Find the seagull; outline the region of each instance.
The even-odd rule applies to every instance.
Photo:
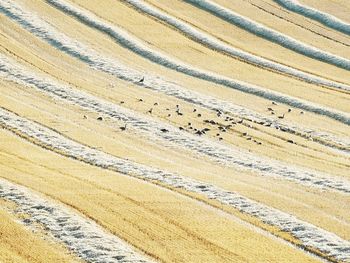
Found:
[[[126,123],[124,126],[120,127],[120,130],[125,131],[126,129]]]

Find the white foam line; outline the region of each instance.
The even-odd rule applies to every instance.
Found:
[[[299,167],[265,157],[256,155],[247,151],[234,146],[227,146],[213,141],[205,137],[196,136],[189,133],[180,131],[175,127],[125,108],[95,97],[82,91],[74,90],[51,79],[31,73],[30,69],[21,66],[12,60],[0,55],[0,76],[12,80],[29,87],[33,87],[45,93],[54,98],[60,99],[76,106],[105,115],[116,120],[123,120],[131,128],[133,128],[151,139],[160,141],[163,145],[173,147],[179,147],[191,150],[195,153],[207,157],[216,162],[223,165],[244,171],[250,171],[265,176],[272,176],[277,178],[291,180],[297,183],[307,186],[324,189],[334,190],[341,193],[350,194],[350,182],[329,175]],[[161,129],[167,129],[167,132],[162,132]]]
[[[188,75],[194,77],[222,85],[268,99],[284,103],[294,107],[299,108],[319,114],[327,116],[342,122],[346,124],[350,125],[350,116],[349,114],[300,99],[265,89],[259,86],[253,85],[242,81],[236,80],[210,72],[199,69],[193,67],[154,50],[148,47],[136,37],[132,36],[122,29],[112,24],[101,19],[90,12],[74,6],[62,0],[45,0],[49,3],[66,13],[75,17],[87,25],[107,34],[124,47],[155,63]]]
[[[99,263],[116,262],[153,262],[133,250],[133,248],[125,242],[117,237],[105,231],[94,222],[83,217],[71,210],[53,201],[44,198],[30,191],[24,187],[19,186],[0,178],[0,198],[14,202],[18,205],[16,208],[16,213],[25,213],[31,217],[22,220],[25,225],[35,229],[35,224],[39,224],[43,226],[46,231],[55,239],[63,242],[66,247],[74,252],[79,257],[83,259],[87,262]]]
[[[189,90],[174,83],[164,80],[158,76],[148,74],[143,84],[139,83],[139,80],[145,73],[133,69],[124,65],[116,59],[105,56],[100,53],[96,53],[93,49],[89,48],[82,43],[72,39],[60,32],[44,21],[32,12],[25,12],[20,6],[13,2],[2,0],[0,2],[0,11],[17,22],[32,33],[46,41],[56,48],[86,63],[93,68],[107,73],[140,86],[154,90],[210,109],[218,109],[231,114],[235,114],[240,117],[252,120],[256,122],[268,125],[275,128],[306,137],[310,137],[314,140],[325,145],[336,147],[341,150],[350,149],[350,139],[340,138],[328,133],[315,131],[310,129],[301,128],[296,125],[286,124],[264,116],[240,106],[195,92]]]
[[[210,48],[241,59],[245,61],[261,67],[268,68],[303,80],[309,83],[350,91],[350,86],[325,79],[293,68],[252,54],[233,47],[190,25],[144,2],[140,0],[125,0],[137,9],[166,23],[174,27],[188,37]]]
[[[227,8],[221,6],[209,0],[184,0],[200,8],[217,16],[230,23],[240,27],[258,36],[266,39],[298,53],[336,66],[350,71],[350,60],[333,54],[319,49],[310,45],[304,43],[263,25],[239,14]]]
[[[140,179],[163,184],[169,187],[180,188],[191,192],[200,194],[210,199],[216,200],[248,214],[258,218],[267,224],[275,226],[301,240],[304,248],[308,250],[314,248],[331,257],[344,261],[350,260],[350,242],[342,239],[333,233],[329,232],[297,218],[289,214],[256,202],[234,192],[230,192],[212,185],[153,168],[116,157],[98,150],[82,145],[38,124],[16,115],[6,110],[0,108],[0,124],[6,128],[20,134],[28,136],[41,146],[48,149],[99,167],[105,168]]]
[[[275,2],[291,11],[295,12],[306,17],[317,21],[318,22],[322,23],[324,25],[336,30],[345,34],[350,35],[350,24],[334,16],[324,12],[322,12],[316,9],[300,3],[299,1],[295,0],[274,0]]]

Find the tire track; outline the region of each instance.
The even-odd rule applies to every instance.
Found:
[[[106,232],[99,226],[92,221],[82,217],[76,213],[59,204],[53,202],[43,198],[31,192],[25,188],[14,184],[0,178],[0,198],[13,202],[17,205],[16,209],[16,213],[23,213],[31,217],[22,220],[26,226],[35,229],[37,224],[41,225],[55,240],[63,242],[66,247],[74,252],[79,257],[88,262],[100,263],[113,262],[138,262],[140,263],[153,262],[136,252],[127,244],[116,236]]]
[[[186,0],[184,1],[194,6],[212,14],[230,23],[254,34],[260,37],[275,43],[293,51],[314,59],[342,68],[346,70],[350,70],[350,60],[330,53],[319,49],[312,46],[299,41],[275,30],[269,28],[265,26],[239,14],[233,11],[221,6],[209,0]]]
[[[32,13],[26,13],[16,4],[3,0],[1,1],[0,10],[6,15],[17,22],[23,27],[59,50],[87,64],[94,69],[102,71],[139,86],[154,90],[186,101],[210,109],[223,111],[257,123],[279,129],[307,138],[311,138],[316,141],[327,146],[335,147],[341,150],[349,151],[350,147],[350,142],[344,138],[340,138],[328,133],[315,131],[311,129],[298,127],[297,125],[287,124],[274,119],[265,117],[257,113],[240,106],[195,92],[189,90],[174,83],[164,80],[158,76],[148,75],[146,80],[142,83],[138,82],[145,73],[130,68],[115,59],[112,59],[94,51],[81,43],[69,38],[46,23]],[[332,114],[327,109],[325,114],[323,110],[319,110],[319,114],[323,115]]]
[[[346,91],[350,91],[350,86],[325,79],[302,71],[255,55],[233,47],[190,25],[150,5],[143,1],[131,0],[126,0],[126,2],[136,9],[169,25],[182,33],[189,38],[211,49],[231,56],[235,58],[239,58],[243,61],[256,66],[269,69],[273,71],[282,73],[310,83],[322,86],[334,88]]]
[[[299,24],[288,19],[284,17],[266,9],[256,4],[252,3],[249,3],[253,6],[263,11],[264,12],[268,13],[285,21],[293,24],[303,29],[313,33],[326,39],[330,40],[334,42],[345,46],[350,47],[350,44],[345,43],[341,41],[323,34]],[[318,26],[323,29],[329,29],[325,27],[322,27],[315,23],[312,23],[313,25]]]
[[[245,178],[235,178],[234,181],[251,189],[251,191],[259,191],[269,195],[273,195],[275,199],[280,199],[289,202],[292,206],[303,207],[310,211],[317,211],[317,214],[322,214],[322,216],[350,227],[350,222],[342,217],[340,218],[337,216],[333,215],[328,211],[313,206],[305,203],[304,202],[287,196],[283,193],[272,192],[264,186],[254,186],[243,179]],[[132,146],[126,141],[117,140],[120,147],[124,147],[129,151],[146,154],[146,159],[155,158],[155,155],[158,160],[164,161],[173,164],[178,163],[177,161],[157,154],[154,155],[146,149]],[[44,111],[47,116],[56,120],[54,123],[60,122],[60,115],[54,112],[57,112],[57,108],[53,109],[50,113],[37,105],[29,104],[19,98],[5,95],[5,98],[19,104],[36,110],[40,112]],[[69,119],[64,122],[66,124],[71,125],[80,130],[92,134],[97,135],[105,140],[112,142],[113,139],[107,134],[95,129],[96,128],[87,127],[81,123]],[[214,177],[218,176],[227,179],[227,176],[220,173],[214,173],[206,171],[206,174],[210,177]],[[294,185],[288,186],[287,186],[286,191],[295,191]],[[201,168],[191,168],[191,171],[196,172],[201,172]],[[74,114],[74,110],[72,109],[65,115]],[[194,161],[194,157],[186,155],[188,156],[186,157]],[[41,102],[48,101],[44,98],[40,98]],[[48,166],[40,165],[46,169],[50,169]],[[31,94],[30,89],[26,93],[27,95]],[[28,162],[32,162],[28,159],[22,159]],[[11,155],[10,152],[5,151],[6,154]],[[124,133],[124,137],[130,135]],[[113,154],[109,150],[107,153]],[[110,127],[108,124],[104,127]],[[56,105],[59,109],[60,105]],[[64,174],[65,176],[69,176],[68,174]],[[172,158],[174,153],[172,152]],[[47,107],[49,104],[46,104]],[[55,130],[59,133],[59,131]]]
[[[31,88],[35,88],[40,91],[45,93],[54,98],[62,100],[67,103],[107,116],[112,119],[122,121],[132,128],[148,137],[149,139],[158,141],[163,145],[169,147],[179,147],[185,149],[190,150],[200,156],[204,156],[209,158],[215,162],[225,166],[244,171],[249,171],[265,176],[270,176],[282,179],[290,180],[305,186],[336,191],[340,193],[350,194],[350,182],[328,175],[307,169],[288,164],[265,157],[259,156],[233,146],[229,147],[206,138],[197,136],[181,131],[173,126],[140,114],[120,106],[95,97],[87,93],[75,90],[61,84],[46,77],[41,77],[22,67],[15,66],[16,62],[12,61],[0,56],[0,75],[6,78]]]
[[[228,87],[264,98],[277,101],[291,106],[327,116],[344,123],[345,124],[350,125],[350,116],[343,112],[328,108],[300,99],[282,94],[282,93],[270,91],[259,86],[253,85],[242,81],[236,80],[213,73],[195,68],[180,61],[177,61],[146,46],[140,41],[123,30],[102,20],[88,11],[81,9],[61,0],[45,0],[49,3],[65,13],[74,17],[83,23],[108,35],[124,47],[145,58],[155,63],[193,77],[205,80],[210,82]],[[349,70],[350,68],[350,60],[349,63]]]
[[[296,0],[273,0],[281,6],[291,11],[308,18],[316,21],[328,27],[350,36],[350,24],[349,24],[334,16],[302,4],[300,3]]]
[[[38,124],[18,116],[4,109],[0,109],[0,120],[1,126],[26,139],[46,149],[92,165],[107,169],[144,180],[164,185],[170,188],[174,188],[183,189],[189,192],[197,193],[209,199],[215,200],[221,203],[232,207],[242,212],[258,218],[265,223],[277,227],[283,231],[289,233],[302,242],[301,247],[312,252],[331,260],[346,261],[350,260],[350,242],[342,239],[336,235],[313,225],[298,219],[293,216],[249,199],[236,193],[227,191],[212,185],[153,168],[116,157],[98,150],[93,149],[76,142]]]

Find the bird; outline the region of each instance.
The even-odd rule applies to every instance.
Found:
[[[143,83],[144,81],[144,77],[142,77],[139,81],[139,83]]]
[[[280,119],[284,119],[285,115],[285,114],[282,115],[277,117]]]
[[[85,114],[83,117],[84,119],[88,119],[88,118]]]
[[[184,130],[184,128],[183,127],[179,127],[180,130]]]
[[[244,131],[243,136],[247,136],[248,135],[246,131],[245,133]]]
[[[219,137],[220,142],[222,140],[224,139],[221,137]]]
[[[150,108],[148,111],[148,113],[152,114],[153,108]]]
[[[272,105],[277,105],[277,103],[273,101],[272,100]]]
[[[274,110],[270,107],[266,109],[268,109],[268,111],[272,111]]]
[[[300,114],[304,114],[303,110],[302,112],[301,110]]]
[[[292,140],[287,140],[288,143],[290,143],[294,144],[294,141]]]
[[[236,123],[241,124],[243,123],[243,119],[242,119]]]
[[[162,128],[161,131],[163,132],[167,132],[170,131],[164,128]]]
[[[139,102],[143,102],[143,99],[141,98],[140,97]]]
[[[289,108],[288,111],[289,112],[291,112],[293,110]]]
[[[102,118],[101,116],[97,118],[97,120],[102,121],[103,120],[103,116]]]
[[[202,135],[202,132],[198,130],[198,132],[197,130],[195,134],[200,135]]]
[[[197,113],[197,117],[200,117],[203,116],[199,113],[198,115]]]
[[[193,112],[196,112],[197,110],[198,109],[193,109]]]
[[[191,122],[188,122],[188,126],[191,126]]]
[[[120,127],[121,132],[122,131],[125,131],[126,129],[126,125],[127,127],[126,123],[124,126]]]
[[[120,104],[124,104],[126,102],[122,101],[121,100]]]
[[[160,105],[156,102],[155,101],[154,106]]]
[[[171,114],[168,114],[167,117],[171,117]]]

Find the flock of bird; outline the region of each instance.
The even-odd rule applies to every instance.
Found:
[[[199,113],[198,108],[194,108],[187,114],[191,114],[193,118],[201,119],[202,127],[196,127],[192,122],[187,122],[187,124],[178,126],[180,131],[188,132],[200,136],[208,135],[207,134],[212,131],[213,137],[218,139],[220,141],[224,140],[223,134],[234,130],[234,126],[240,124],[244,125],[249,128],[253,127],[249,124],[245,124],[244,121],[249,121],[242,118],[235,118],[227,115],[221,111],[217,109],[216,111],[216,115],[220,120],[209,119],[205,119],[203,113]],[[184,116],[184,110],[180,109],[180,105],[176,104],[174,109],[167,107],[164,109],[168,113],[164,116],[169,120],[174,116]],[[250,136],[248,132],[239,132],[240,136],[244,138],[248,141],[252,141],[258,145],[262,145],[262,142],[257,140]],[[273,101],[271,103],[272,106],[267,107],[267,111],[271,113],[271,115],[276,115],[276,110],[272,107],[279,105]],[[160,105],[158,102],[154,102],[152,107],[147,110],[146,114],[153,114],[156,108],[156,107]],[[284,119],[288,113],[292,113],[292,109],[288,108],[283,114],[277,115],[277,119]],[[125,125],[119,127],[120,131],[127,131],[127,123],[123,124]],[[138,103],[142,103],[146,101],[142,98],[138,98]],[[165,133],[170,131],[167,129],[163,128],[159,130]],[[102,121],[104,120],[102,116],[98,116],[96,120]],[[271,126],[271,123],[260,123],[267,127]],[[143,83],[146,77],[142,77],[139,81],[139,83]],[[296,143],[292,140],[287,140],[288,143]],[[120,101],[120,105],[125,104],[125,101]],[[300,110],[299,114],[304,114],[304,112]],[[83,118],[88,118],[85,114]],[[111,84],[112,87],[116,87],[115,86]]]

